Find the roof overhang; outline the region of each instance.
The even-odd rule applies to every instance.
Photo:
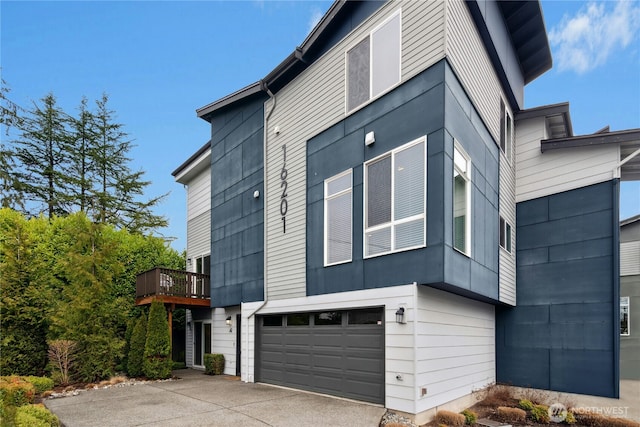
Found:
[[[620,220],[620,225],[621,227],[629,225],[634,223],[640,221],[640,214],[628,218],[621,221]]]
[[[569,102],[561,103],[538,107],[519,111],[515,118],[516,121],[525,120],[540,117],[545,117],[546,124],[550,139],[573,137],[573,132],[569,108]]]
[[[621,131],[609,132],[604,132],[600,131],[595,134],[543,140],[541,142],[541,150],[543,153],[547,151],[561,149],[568,149],[578,147],[587,147],[618,144],[620,148],[620,161],[618,165],[620,179],[624,181],[633,181],[640,180],[640,129],[630,129]]]
[[[207,141],[199,150],[172,172],[172,176],[175,178],[176,182],[186,185],[198,174],[202,171],[207,169],[210,167],[211,151],[211,141]]]

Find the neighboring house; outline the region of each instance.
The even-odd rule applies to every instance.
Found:
[[[551,55],[539,2],[528,1],[364,2],[336,1],[302,45],[263,79],[198,110],[198,116],[212,124],[211,140],[172,174],[188,188],[188,263],[190,271],[211,272],[211,308],[192,308],[187,314],[187,365],[201,366],[204,352],[224,353],[226,374],[240,375],[245,382],[259,381],[377,403],[424,421],[443,405],[461,409],[472,404],[471,392],[496,381],[555,390],[618,397],[618,184],[638,168],[638,156],[620,162],[640,146],[640,130],[574,137],[567,104],[524,110],[524,85],[551,68]]]
[[[620,340],[620,379],[640,381],[640,245],[640,214],[620,222]]]

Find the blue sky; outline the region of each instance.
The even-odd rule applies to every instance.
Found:
[[[74,112],[83,95],[93,102],[104,92],[110,94],[110,105],[136,145],[132,153],[134,168],[146,170],[145,177],[154,183],[147,189],[150,196],[172,192],[156,212],[168,217],[171,225],[161,233],[176,238],[172,246],[180,251],[186,246],[186,196],[183,187],[172,180],[171,172],[208,140],[210,129],[207,123],[196,117],[195,110],[265,76],[303,41],[309,31],[330,5],[331,1],[210,1],[180,2],[159,1],[77,2],[14,2],[2,0],[0,4],[1,43],[0,58],[2,76],[11,90],[9,97],[23,107],[51,92],[57,96],[59,104],[65,111]],[[612,130],[640,128],[640,1],[613,2],[543,1],[542,5],[554,57],[554,68],[529,85],[525,93],[526,108],[569,100],[575,134],[591,133],[609,124]],[[640,183],[624,184],[621,194],[621,218],[640,213]]]

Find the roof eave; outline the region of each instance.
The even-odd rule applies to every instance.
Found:
[[[202,155],[208,151],[211,147],[211,140],[206,143],[184,162],[174,170],[171,174],[175,179],[180,173],[186,169],[195,161]]]
[[[541,140],[541,152],[557,149],[593,146],[597,145],[621,143],[631,142],[640,140],[640,128],[606,133],[600,133],[562,138]]]
[[[264,91],[263,81],[260,80],[222,98],[196,110],[197,116],[207,121],[211,121],[208,118],[210,114],[234,103],[250,96]]]

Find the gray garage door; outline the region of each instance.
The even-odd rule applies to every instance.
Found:
[[[384,404],[384,317],[382,308],[367,309],[259,316],[257,322],[256,379],[262,382],[286,386],[376,403]]]

